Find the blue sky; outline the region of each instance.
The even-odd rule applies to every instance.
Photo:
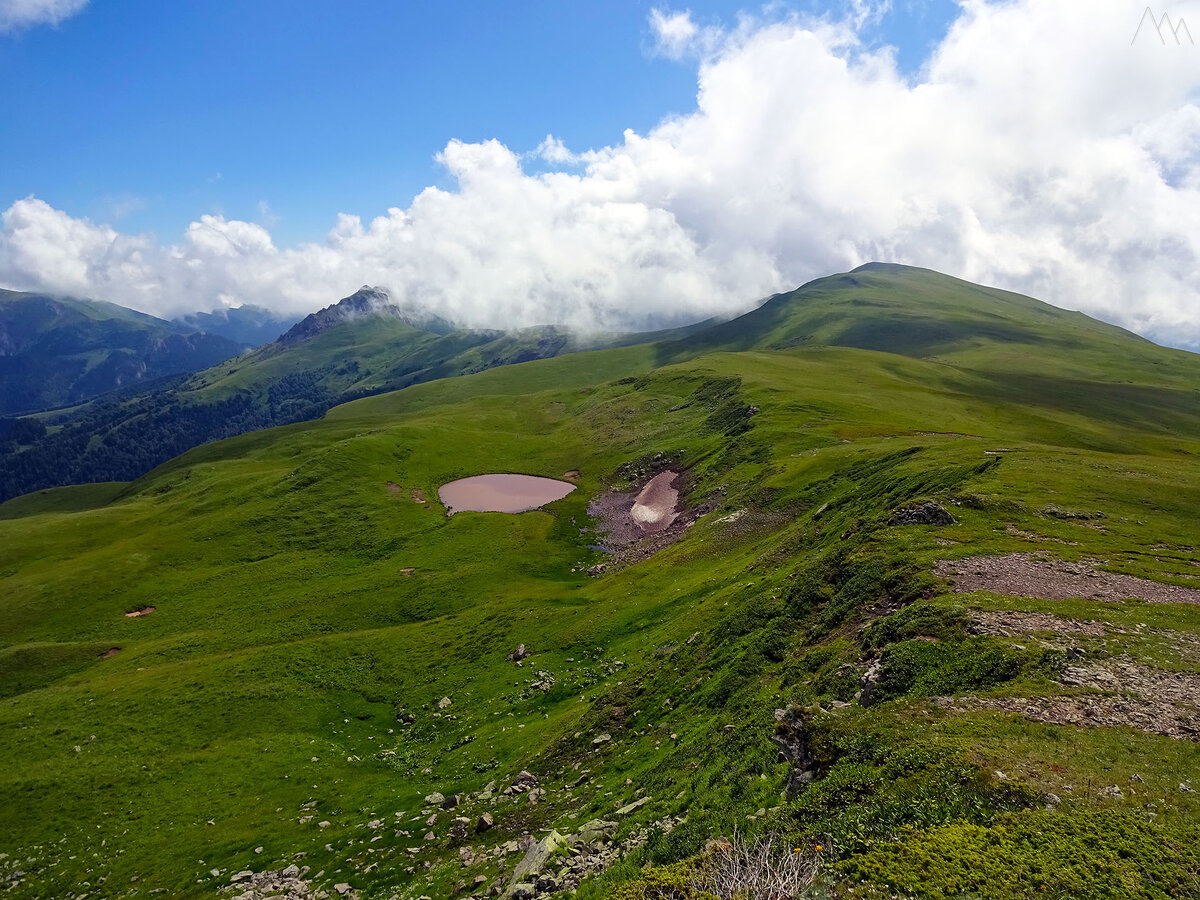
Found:
[[[434,157],[452,137],[469,142],[495,138],[517,151],[531,150],[551,131],[573,149],[618,144],[626,127],[644,134],[665,116],[693,110],[697,86],[693,67],[652,55],[648,2],[447,3],[286,0],[148,3],[141,0],[94,0],[57,25],[25,26],[0,37],[0,118],[7,136],[0,145],[0,208],[31,194],[70,214],[174,241],[200,213],[215,213],[268,225],[280,245],[321,238],[340,211],[372,217],[447,179]],[[899,3],[869,28],[868,41],[896,45],[903,67],[916,69],[957,10],[951,2]],[[732,2],[688,3],[696,22],[732,24],[745,5]],[[799,3],[793,8],[841,17],[851,7],[837,3]]]
[[[771,293],[874,260],[923,266],[1082,311],[1170,343],[1200,347],[1200,45],[1200,0],[1174,0],[1162,11],[1190,24],[1186,42],[1174,30],[1138,29],[1143,0],[804,0],[745,6],[732,0],[521,3],[222,0],[0,0],[0,287],[101,298],[162,316],[250,303],[302,315],[371,283],[465,325],[504,327],[557,323],[583,328],[644,329],[745,311]]]

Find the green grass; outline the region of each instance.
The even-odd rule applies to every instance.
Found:
[[[1194,634],[1200,626],[1196,607],[945,595],[928,570],[937,558],[1041,548],[1068,558],[1100,558],[1122,572],[1188,583],[1199,551],[1187,542],[1196,516],[1200,408],[1182,382],[1198,373],[1194,359],[1024,299],[959,293],[957,313],[944,286],[928,298],[927,316],[954,326],[883,332],[909,355],[787,341],[812,324],[768,308],[772,331],[730,324],[723,337],[584,353],[435,381],[341,406],[319,421],[264,431],[197,448],[128,485],[41,492],[0,506],[0,796],[0,873],[26,871],[12,898],[96,891],[111,896],[209,896],[241,868],[283,867],[300,851],[324,887],[345,880],[372,896],[446,896],[459,877],[501,874],[495,861],[464,871],[443,824],[424,842],[423,796],[473,791],[527,768],[544,778],[546,802],[500,799],[486,845],[607,815],[644,792],[652,802],[621,824],[622,834],[670,815],[687,821],[579,890],[578,897],[663,896],[680,869],[638,873],[693,858],[710,836],[770,828],[811,843],[834,836],[825,889],[839,893],[851,879],[930,898],[988,892],[958,875],[995,845],[998,896],[1031,896],[1049,858],[1072,861],[1052,887],[1063,895],[1101,897],[1137,869],[1168,895],[1185,896],[1194,859],[1171,851],[1194,830],[1198,809],[1177,782],[1200,776],[1197,745],[1120,729],[1056,729],[1006,714],[949,714],[921,698],[933,694],[1046,689],[1054,667],[1035,649],[965,635],[970,608],[1026,609]],[[680,541],[649,560],[594,579],[587,500],[613,484],[628,484],[626,464],[662,454],[687,468],[691,502],[713,507]],[[580,489],[543,510],[516,515],[465,513],[447,519],[436,500],[438,485],[470,473],[511,471],[554,477],[577,468]],[[777,707],[808,706],[818,779],[795,799],[781,799],[789,774],[772,742]],[[1132,652],[1163,668],[1190,668],[1168,642],[1134,632],[1107,638],[1107,653]],[[928,499],[945,503],[957,522],[945,528],[887,527],[895,507]],[[834,318],[834,294],[812,300],[824,334],[875,346],[877,333]],[[864,669],[874,657],[892,666],[889,692],[867,708],[853,701]],[[1111,808],[1095,795],[1100,782],[1128,784],[1136,772],[1152,795]],[[867,305],[848,307],[865,322],[878,314],[880,273],[855,274]],[[929,276],[903,273],[891,300],[910,312]],[[1068,398],[1035,397],[1056,388],[1001,379],[1034,374],[1082,385]],[[1067,520],[1045,514],[1048,505],[1102,513],[1103,519]],[[1113,848],[1089,871],[1085,860],[1106,828]],[[520,642],[535,654],[519,669],[506,656]],[[1057,814],[1038,812],[1048,790],[1065,798]],[[539,671],[554,673],[549,690],[532,687]],[[1014,536],[1009,525],[1054,541]],[[591,780],[566,794],[583,768]],[[739,327],[747,347],[728,345]]]

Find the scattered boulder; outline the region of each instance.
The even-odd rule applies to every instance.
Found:
[[[616,811],[616,816],[627,816],[647,805],[650,801],[650,797],[644,797],[629,804],[622,807]]]
[[[1118,785],[1110,785],[1099,790],[1099,796],[1104,799],[1110,799],[1119,800],[1124,798],[1124,794]]]
[[[432,806],[441,806],[445,801],[445,796],[439,792],[434,792],[424,798],[427,805]]]
[[[591,577],[597,577],[605,573],[607,569],[607,564],[596,564],[587,569],[586,574]]]
[[[492,828],[494,824],[493,816],[488,812],[483,812],[480,816],[477,822],[476,827],[477,832],[484,832]]]
[[[554,830],[530,849],[514,870],[508,893],[510,897],[517,897],[517,888],[527,885],[533,890],[535,885],[529,883],[530,879],[536,879],[544,870],[557,851],[568,846],[567,838]]]
[[[530,654],[523,643],[518,645],[516,649],[511,653],[509,654],[508,658],[513,661],[518,662],[528,657]]]
[[[593,739],[592,744],[593,746],[598,747],[611,742],[611,735],[607,733],[603,733]]]
[[[578,842],[587,847],[597,847],[611,842],[619,826],[616,822],[603,820],[592,820],[584,825],[579,831],[577,836]]]
[[[920,525],[926,525],[945,526],[954,524],[954,519],[944,507],[932,500],[916,506],[900,508],[893,513],[889,521],[891,526]]]
[[[437,708],[440,710],[444,710],[448,708],[452,705],[452,700],[448,697],[442,697],[437,703]]]

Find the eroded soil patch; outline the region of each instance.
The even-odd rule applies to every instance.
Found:
[[[1014,553],[1005,555],[940,561],[935,567],[935,573],[951,582],[955,591],[961,593],[984,591],[1012,596],[1049,599],[1085,599],[1105,601],[1116,601],[1134,598],[1157,603],[1187,603],[1200,605],[1200,590],[1162,583],[1127,575],[1103,571],[1086,562],[1071,562],[1025,553]]]
[[[140,617],[154,613],[156,611],[156,607],[152,606],[146,606],[136,610],[125,613],[125,617],[130,618]]]
[[[676,470],[663,470],[633,490],[623,491],[613,489],[605,492],[589,503],[588,512],[597,521],[603,549],[612,554],[612,563],[626,564],[642,560],[679,540],[698,518],[710,510],[701,507],[689,508],[681,499],[683,475]]]

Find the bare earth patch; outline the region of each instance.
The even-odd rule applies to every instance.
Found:
[[[117,647],[114,647],[107,650],[100,654],[100,657],[103,659],[111,658],[119,653],[121,648]]]
[[[603,535],[603,548],[612,554],[614,563],[627,564],[647,558],[667,546],[679,540],[701,515],[710,511],[706,508],[689,508],[680,500],[681,474],[673,470],[665,470],[658,473],[641,486],[630,491],[608,490],[590,502],[588,512],[598,523],[598,531]]]
[[[1029,698],[938,698],[935,702],[944,708],[961,711],[991,710],[1015,713],[1035,721],[1082,727],[1130,727],[1143,732],[1200,742],[1200,675],[1192,672],[1172,672],[1146,667],[1127,657],[1119,657],[1102,663],[1068,667],[1058,679],[1063,685],[1090,689],[1104,694]]]
[[[151,614],[156,611],[156,607],[152,606],[146,606],[137,610],[125,613],[125,617],[130,618],[139,617]]]
[[[1156,603],[1187,603],[1200,605],[1200,590],[1172,585],[1100,570],[1085,562],[1070,563],[1065,561],[1026,553],[1013,553],[1004,555],[940,561],[935,567],[936,574],[950,581],[957,593],[984,591],[1012,596],[1051,599],[1086,599],[1106,601],[1116,601],[1133,598]]]
[[[387,493],[395,495],[400,493],[401,489],[400,485],[389,480],[386,484]]]
[[[411,498],[414,503],[419,504],[426,504],[427,502],[426,497],[423,491],[419,489],[414,489],[411,493]]]

